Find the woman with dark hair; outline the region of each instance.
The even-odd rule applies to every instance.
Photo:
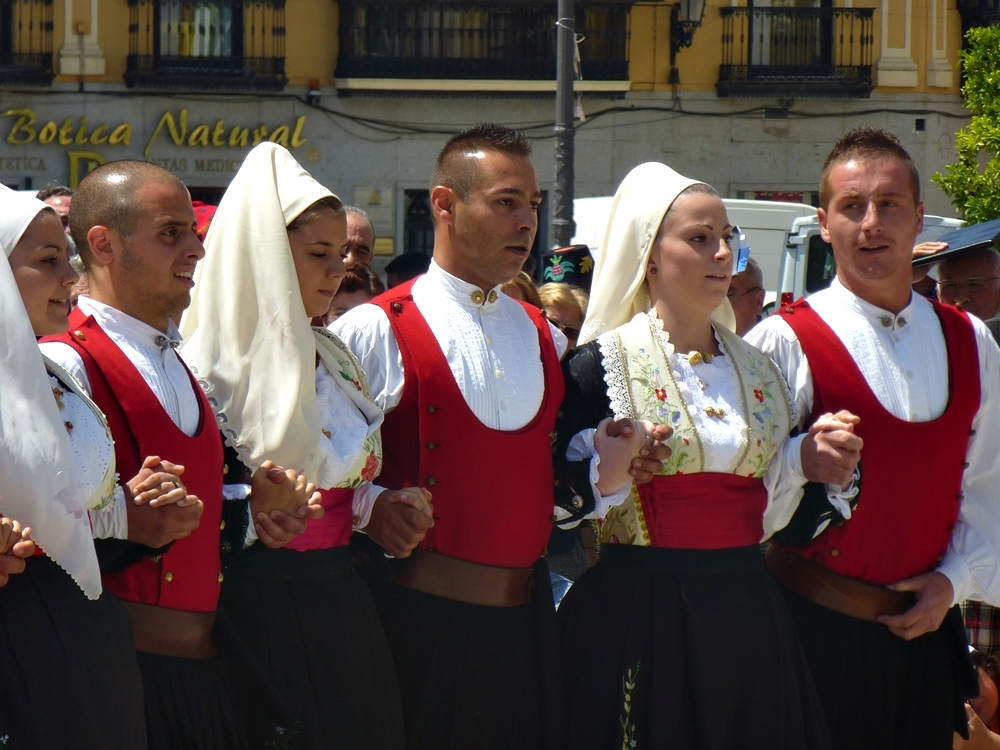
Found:
[[[385,286],[374,271],[367,266],[350,264],[346,267],[346,272],[328,313],[324,319],[324,325],[331,323],[349,310],[367,302],[385,291]]]
[[[365,526],[372,503],[384,491],[370,483],[380,471],[382,411],[371,401],[365,375],[343,342],[323,328],[310,328],[310,318],[326,315],[345,275],[346,219],[340,199],[313,179],[283,147],[267,142],[251,151],[222,199],[206,239],[206,258],[198,265],[192,302],[180,325],[186,340],[182,354],[208,395],[227,445],[227,482],[238,482],[268,459],[282,466],[298,467],[320,490],[325,514],[284,549],[231,549],[220,603],[280,690],[292,720],[293,746],[305,748],[355,747],[402,748],[402,714],[392,659],[368,589],[353,568],[348,545],[352,529]],[[430,508],[421,490],[393,493],[393,501]]]
[[[557,496],[575,495],[578,517],[599,516],[601,560],[572,587],[559,609],[571,729],[570,748],[639,748],[821,750],[830,746],[823,714],[782,594],[763,565],[758,543],[786,524],[802,493],[797,486],[779,486],[769,467],[783,459],[793,418],[786,387],[771,361],[736,336],[726,295],[734,265],[733,232],[722,201],[710,186],[683,177],[660,163],[636,167],[620,185],[596,263],[590,303],[580,341],[564,362],[567,392],[557,429]],[[613,419],[635,419],[637,439],[653,425],[669,425],[671,456],[651,483],[632,488],[622,504],[606,509],[592,493],[587,444],[592,440],[600,460],[595,488],[606,497],[632,485],[628,470],[636,450],[616,451],[603,429]]]

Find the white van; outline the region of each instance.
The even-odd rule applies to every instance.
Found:
[[[730,223],[739,226],[743,231],[751,248],[751,256],[762,268],[765,289],[773,293],[778,289],[779,273],[784,251],[794,222],[803,218],[815,218],[817,213],[815,208],[805,204],[736,199],[723,199]],[[607,221],[613,201],[613,196],[574,199],[574,219],[576,223],[576,232],[570,244],[586,244],[593,249],[598,247],[603,240]]]
[[[836,272],[836,267],[831,246],[821,238],[818,217],[805,217],[794,222],[781,260],[779,294],[780,303],[784,305],[828,287]],[[917,237],[916,243],[935,241],[945,233],[963,227],[965,222],[959,219],[925,215],[923,232]]]

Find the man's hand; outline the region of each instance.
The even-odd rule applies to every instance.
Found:
[[[146,458],[138,474],[125,484],[135,504],[150,504],[153,508],[171,504],[177,504],[183,507],[194,505],[199,499],[195,496],[188,494],[180,478],[185,470],[184,466],[165,461],[158,456],[151,456]]]
[[[422,488],[408,488],[396,491],[386,490],[380,493],[373,506],[369,522],[364,531],[387,552],[395,558],[407,558],[426,536],[426,531],[434,525],[430,492]]]
[[[924,242],[915,246],[912,253],[912,260],[914,261],[920,258],[935,254],[942,251],[948,247],[948,243],[938,242]],[[933,264],[923,265],[912,269],[912,284],[916,284],[925,279]]]
[[[322,518],[324,510],[320,504],[320,496],[315,485],[307,481],[306,477],[291,469],[286,470],[275,465],[273,461],[265,461],[252,476],[251,483],[250,506],[252,518],[257,522],[262,515],[273,518],[272,511],[279,511],[292,517],[308,520]]]
[[[910,591],[915,594],[917,602],[903,614],[881,616],[877,619],[895,634],[905,640],[911,640],[939,628],[952,604],[954,592],[951,582],[944,574],[934,571],[887,586],[894,591]]]
[[[198,528],[204,508],[202,501],[195,496],[189,495],[183,490],[185,497],[183,504],[179,502],[153,506],[152,502],[138,503],[131,495],[130,488],[126,485],[126,506],[128,530],[128,540],[153,548],[160,548],[178,539],[185,538]],[[153,459],[160,460],[156,457],[150,457],[147,462]]]
[[[803,474],[810,481],[825,484],[834,484],[844,488],[849,487],[860,458],[863,442],[854,432],[854,426],[860,422],[860,418],[846,411],[841,411],[836,414],[822,414],[811,427],[800,448]]]

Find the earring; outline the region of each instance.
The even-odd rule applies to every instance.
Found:
[[[654,265],[655,266],[650,266],[648,269],[648,274],[652,276],[656,276],[658,273],[658,268]]]

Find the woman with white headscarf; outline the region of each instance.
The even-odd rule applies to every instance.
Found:
[[[557,493],[574,495],[579,517],[598,516],[601,561],[572,587],[559,609],[571,727],[570,748],[640,747],[709,750],[754,748],[816,750],[829,747],[825,721],[781,592],[763,565],[758,543],[786,524],[802,493],[797,487],[779,487],[769,465],[782,459],[793,418],[786,385],[769,359],[734,334],[727,292],[734,265],[730,224],[722,200],[710,186],[683,177],[662,164],[648,163],[633,169],[616,193],[603,245],[597,250],[590,304],[578,346],[564,362],[567,392],[558,429],[557,456],[581,452],[580,432],[597,427],[598,489],[606,496],[629,485],[629,451],[611,452],[603,427],[609,417],[672,427],[671,456],[651,483],[632,488],[622,504],[600,510],[589,488],[588,462],[559,461]]]
[[[354,569],[348,546],[353,526],[360,525],[354,493],[379,493],[369,484],[381,468],[381,412],[371,400],[365,376],[347,346],[323,328],[310,328],[310,318],[325,315],[345,273],[346,215],[338,198],[313,179],[282,146],[265,142],[250,152],[222,199],[206,239],[206,256],[196,271],[192,303],[182,320],[183,356],[206,391],[227,445],[228,482],[236,481],[268,459],[299,470],[322,491],[325,514],[283,550],[231,550],[220,603],[282,691],[296,723],[296,745],[305,748],[354,747],[402,748],[402,712],[392,659],[368,589]],[[418,503],[419,493],[400,501]]]
[[[187,500],[178,478],[184,468],[159,466],[159,458],[147,459],[143,472],[123,487],[116,485],[114,447],[103,415],[70,374],[41,355],[35,338],[67,330],[71,289],[78,276],[69,263],[69,244],[59,218],[51,208],[36,199],[0,187],[0,241],[5,257],[0,269],[0,513],[31,527],[38,549],[26,562],[26,569],[0,590],[0,661],[4,673],[0,685],[0,744],[14,748],[145,748],[146,740],[142,691],[129,619],[118,599],[103,589],[93,539],[120,532],[125,501],[163,503]]]

